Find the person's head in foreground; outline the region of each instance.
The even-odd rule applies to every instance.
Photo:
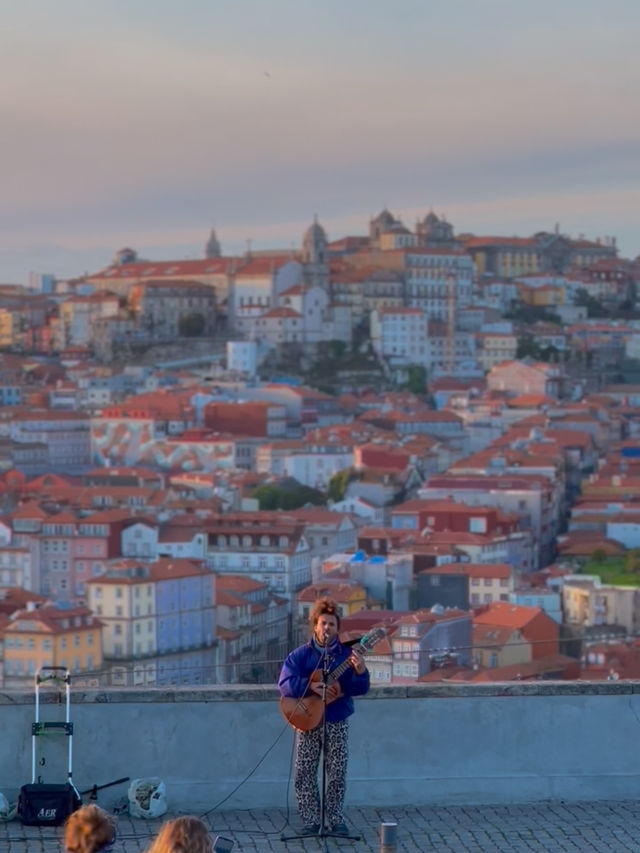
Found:
[[[65,823],[64,846],[65,853],[106,853],[114,842],[116,833],[114,819],[105,811],[96,805],[92,804],[83,806],[71,814]]]
[[[198,817],[188,816],[182,816],[165,822],[148,853],[213,853],[213,845],[208,827]]]

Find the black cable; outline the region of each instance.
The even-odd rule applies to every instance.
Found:
[[[200,819],[208,818],[211,813],[215,811],[240,789],[240,788],[255,772],[278,742],[286,730],[291,727],[289,721],[286,721],[284,726],[276,738],[249,773],[221,800],[205,812],[199,815]],[[255,834],[268,835],[281,834],[284,829],[289,823],[290,808],[289,807],[289,793],[292,774],[293,757],[295,744],[295,736],[292,740],[292,747],[291,756],[289,764],[289,773],[287,782],[286,797],[285,822],[280,829],[268,832],[257,833],[246,830],[247,834]],[[314,673],[317,671],[321,658],[312,671],[307,680],[301,699],[305,696],[312,682]],[[233,832],[236,830],[226,829],[223,831]]]

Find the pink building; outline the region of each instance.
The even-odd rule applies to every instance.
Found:
[[[522,361],[507,361],[493,366],[490,370],[487,377],[487,386],[490,391],[505,391],[515,396],[528,393],[541,394],[557,399],[561,397],[563,391],[564,375],[563,368],[559,365],[542,362],[533,362],[526,359]]]

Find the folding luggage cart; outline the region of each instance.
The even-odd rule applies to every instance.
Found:
[[[24,825],[47,825],[56,826],[64,823],[67,817],[81,805],[81,798],[73,782],[72,775],[73,724],[70,719],[71,687],[71,678],[69,670],[64,667],[41,667],[35,675],[35,719],[32,725],[32,779],[30,784],[23,785],[20,790],[18,805],[18,816]],[[40,777],[36,778],[36,760],[38,737],[60,733],[68,738],[67,781],[63,783],[43,783]],[[59,685],[63,683],[65,690],[65,721],[40,721],[40,686],[48,681]]]

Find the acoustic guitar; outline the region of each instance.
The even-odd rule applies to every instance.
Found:
[[[325,703],[329,705],[336,697],[327,695],[325,702],[318,694],[307,691],[304,697],[299,698],[291,697],[280,697],[280,709],[285,719],[296,729],[302,731],[310,731],[318,727],[322,721]],[[373,649],[386,635],[386,629],[378,627],[361,638],[354,648],[364,655],[370,653]],[[347,658],[327,675],[327,686],[335,683],[351,664],[351,659]],[[310,683],[322,680],[322,671],[316,668],[309,679]]]

